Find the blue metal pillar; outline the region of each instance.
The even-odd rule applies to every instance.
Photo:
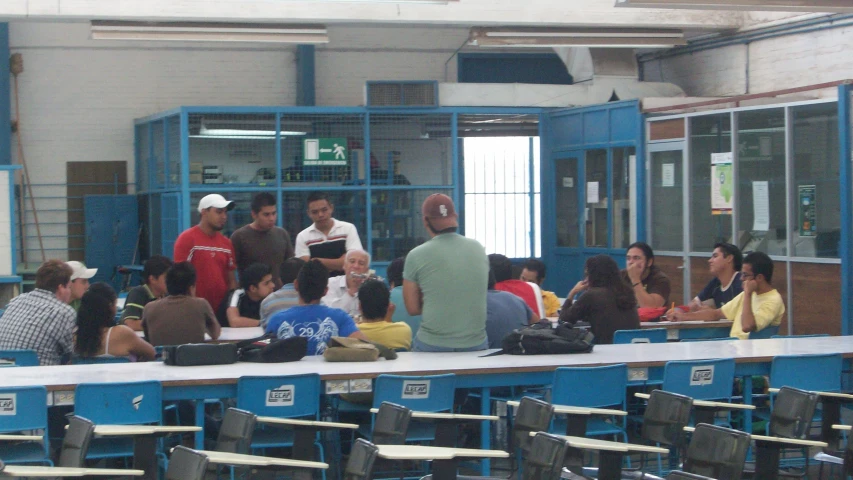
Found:
[[[316,105],[315,90],[315,47],[312,45],[297,45],[297,88],[296,105],[301,106],[312,106]]]
[[[10,76],[8,72],[8,60],[10,57],[10,49],[8,23],[0,23],[0,58],[7,58],[6,64],[7,68],[0,74],[0,164],[4,165],[8,165],[12,163],[11,145],[11,91]]]
[[[853,334],[853,293],[853,250],[850,245],[853,240],[853,224],[851,198],[851,186],[853,186],[853,172],[851,172],[851,94],[853,90],[850,85],[845,84],[838,87],[838,114],[840,159],[841,242],[840,240],[842,309],[841,335],[848,335]]]

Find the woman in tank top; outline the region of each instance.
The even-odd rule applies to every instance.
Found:
[[[116,293],[110,285],[99,281],[91,286],[83,296],[77,316],[77,331],[75,341],[75,355],[83,358],[104,357],[130,357],[132,361],[138,360],[142,361],[153,360],[155,356],[155,351],[153,347],[142,339],[129,327],[122,325],[115,325],[116,305]]]

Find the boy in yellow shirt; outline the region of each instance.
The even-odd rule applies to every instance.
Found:
[[[544,290],[541,286],[545,279],[546,269],[545,263],[537,259],[529,259],[524,265],[519,279],[523,281],[535,283],[540,286],[543,302],[545,309],[546,317],[552,317],[557,316],[557,312],[561,305],[556,295],[552,292]]]
[[[764,252],[752,252],[744,258],[741,273],[743,285],[743,292],[720,308],[687,313],[677,309],[669,313],[669,318],[674,321],[693,320],[716,321],[714,320],[728,319],[734,321],[729,335],[743,340],[749,338],[750,332],[757,332],[769,326],[779,326],[785,311],[785,306],[781,296],[771,285],[773,270],[773,262]]]
[[[359,329],[370,341],[378,343],[392,349],[398,350],[402,349],[410,350],[412,341],[412,331],[408,324],[402,322],[392,323],[392,317],[396,306],[390,302],[390,291],[384,283],[378,280],[366,280],[358,290],[358,297],[362,314],[360,323],[358,325]]]

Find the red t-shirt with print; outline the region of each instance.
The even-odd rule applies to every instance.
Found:
[[[206,234],[196,225],[182,232],[177,239],[174,246],[174,262],[188,261],[195,267],[197,276],[196,285],[196,296],[207,300],[215,311],[229,290],[229,273],[235,269],[234,252],[232,244],[228,238],[217,232],[212,236]]]

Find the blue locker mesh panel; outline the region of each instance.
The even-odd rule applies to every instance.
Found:
[[[161,195],[160,202],[160,216],[161,240],[162,250],[158,253],[173,259],[174,244],[179,232],[179,228],[178,207],[180,198],[178,193],[167,193]]]

